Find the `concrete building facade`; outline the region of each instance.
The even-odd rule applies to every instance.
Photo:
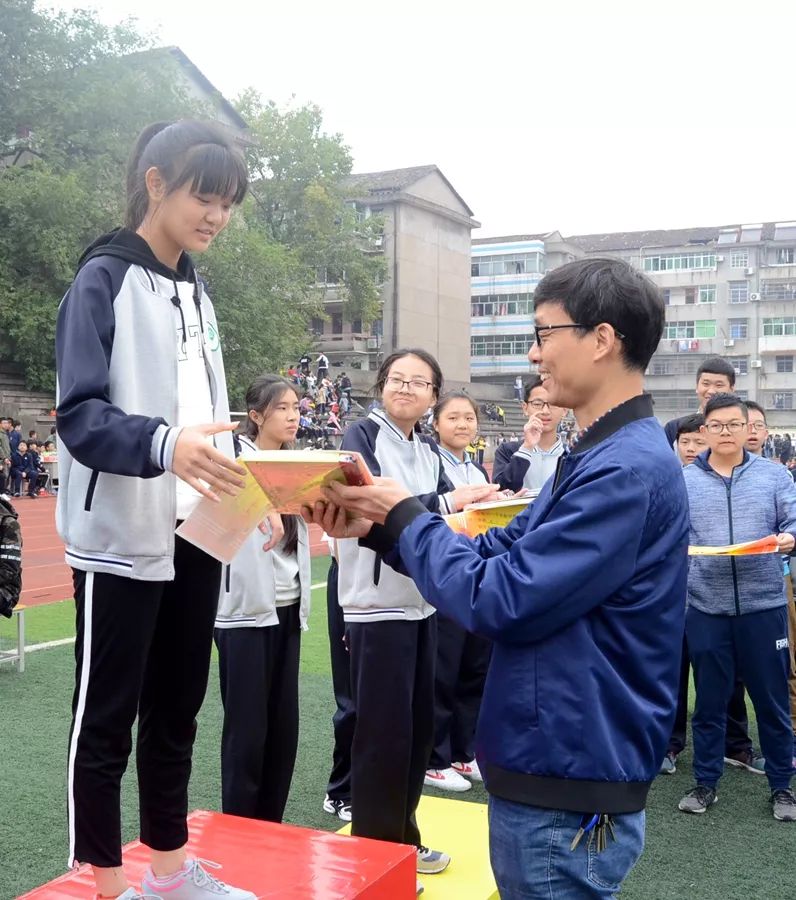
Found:
[[[317,346],[336,360],[356,360],[362,369],[374,369],[382,356],[401,346],[417,346],[427,350],[438,359],[447,379],[469,383],[469,361],[466,351],[470,336],[470,263],[471,229],[477,226],[471,210],[436,166],[431,165],[380,172],[350,175],[343,184],[348,199],[362,217],[379,216],[384,224],[381,240],[372,250],[385,255],[387,274],[382,290],[382,317],[365,330],[359,321],[346,321],[344,302],[333,285],[327,286],[324,299],[328,320],[315,322]]]
[[[786,431],[796,423],[796,223],[786,222],[662,231],[581,235],[564,239],[557,233],[536,237],[544,246],[544,272],[572,258],[604,255],[621,257],[649,275],[661,288],[666,306],[666,330],[647,372],[647,387],[654,395],[656,415],[663,420],[695,410],[695,373],[707,356],[725,356],[736,368],[738,393],[763,405],[771,427]],[[508,310],[501,306],[492,320],[484,322],[480,300],[483,285],[474,274],[472,281],[471,373],[474,379],[501,377],[502,381],[528,371],[528,363],[520,353],[507,354],[507,345],[494,340],[490,346],[503,355],[485,358],[480,351],[485,336],[504,333]],[[496,250],[522,241],[523,236],[478,239],[473,246],[473,263]],[[533,311],[524,318],[527,350]]]

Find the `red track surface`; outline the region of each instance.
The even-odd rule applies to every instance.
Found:
[[[28,607],[72,598],[72,570],[64,563],[64,548],[55,528],[55,497],[42,496],[35,499],[24,497],[15,499],[14,504],[19,514],[23,537],[23,586],[20,602]],[[313,556],[325,555],[329,552],[326,545],[322,540],[322,531],[313,525],[310,530],[311,551]]]

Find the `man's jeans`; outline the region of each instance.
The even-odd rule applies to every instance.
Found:
[[[644,845],[645,811],[613,816],[616,843],[607,834],[607,848],[599,854],[596,850],[596,840],[588,847],[588,836],[583,837],[574,851],[569,850],[582,818],[579,813],[534,807],[490,796],[489,811],[490,858],[501,900],[582,900],[614,897],[619,891],[622,883],[640,857]]]

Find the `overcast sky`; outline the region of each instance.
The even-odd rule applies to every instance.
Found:
[[[712,0],[631,0],[471,3],[466,0],[298,0],[208,3],[180,0],[50,0],[61,7],[94,6],[106,21],[119,21],[132,9],[144,29],[157,32],[162,43],[178,45],[229,99],[249,85],[279,103],[313,101],[324,109],[326,129],[343,134],[360,172],[436,163],[482,222],[477,237],[558,229],[565,234],[796,219],[796,79],[794,45],[796,6],[791,0],[758,0],[744,3]]]

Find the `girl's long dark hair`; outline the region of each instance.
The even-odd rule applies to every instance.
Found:
[[[126,180],[127,202],[125,226],[134,232],[144,220],[149,204],[149,196],[145,180],[146,172],[151,168],[156,168],[164,182],[167,196],[188,183],[192,193],[212,195],[227,198],[236,206],[242,202],[246,194],[249,180],[246,162],[231,136],[215,123],[193,120],[183,120],[172,123],[161,122],[148,125],[139,135],[129,161]]]
[[[300,400],[299,393],[294,384],[278,375],[266,374],[256,378],[249,387],[245,396],[247,415],[244,430],[244,435],[256,443],[259,430],[257,425],[250,416],[251,411],[256,411],[265,418],[270,408],[282,397],[286,389],[290,389]],[[283,551],[289,555],[297,553],[298,539],[298,517],[291,515],[281,515],[285,532],[282,544]],[[279,449],[290,449],[289,445],[284,445]]]

